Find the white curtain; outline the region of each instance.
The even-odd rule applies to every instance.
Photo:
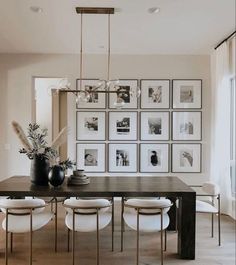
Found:
[[[222,213],[232,216],[232,195],[231,190],[230,167],[230,89],[229,54],[229,44],[225,41],[215,52],[214,57],[215,71],[212,82],[213,83],[212,94],[213,98],[212,129],[212,146],[211,177],[211,181],[219,184],[221,191],[221,209]]]

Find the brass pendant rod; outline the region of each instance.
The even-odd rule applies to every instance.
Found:
[[[86,93],[85,90],[80,89],[76,90],[68,89],[60,89],[59,92],[70,93],[77,93],[81,92]],[[117,93],[117,91],[113,90],[115,91],[100,90],[96,90],[96,93]]]
[[[82,88],[82,82],[83,66],[83,12],[81,12],[81,28],[80,41],[81,39],[80,46],[80,91]]]
[[[108,68],[107,77],[107,81],[111,80],[110,79],[110,51],[111,53],[110,46],[111,39],[110,24],[110,12],[108,15]]]

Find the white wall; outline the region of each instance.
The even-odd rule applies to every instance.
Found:
[[[73,88],[75,88],[75,80],[79,75],[79,57],[76,55],[42,55],[22,54],[14,55],[2,54],[0,57],[0,164],[0,180],[15,174],[29,174],[30,163],[26,157],[18,153],[19,143],[11,128],[10,124],[12,120],[17,120],[25,129],[31,120],[32,115],[31,111],[32,91],[32,77],[67,77],[71,83]],[[203,79],[203,157],[202,174],[178,174],[185,182],[197,184],[201,183],[209,178],[210,166],[210,135],[211,113],[210,63],[210,57],[207,55],[195,55],[191,56],[177,55],[114,55],[112,57],[111,74],[113,78],[128,79],[140,79],[144,78],[157,79]],[[106,78],[106,57],[102,55],[89,55],[84,58],[84,78]],[[72,159],[75,157],[75,130],[71,128],[71,133],[68,140],[69,154]],[[72,107],[68,113],[69,123],[72,127],[75,125],[75,112]],[[74,99],[72,95],[69,100],[69,105],[74,103]]]

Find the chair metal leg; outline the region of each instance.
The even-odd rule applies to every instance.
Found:
[[[5,241],[5,265],[8,265],[8,209],[6,209],[6,226]]]
[[[99,254],[99,211],[97,208],[97,214],[96,212],[97,221],[96,219],[97,223],[96,221],[97,225],[97,255],[96,259],[97,261],[97,265],[99,265],[100,254],[99,256],[100,252]]]
[[[76,264],[75,263],[75,211],[73,208],[73,222],[72,237],[72,265]]]
[[[32,213],[32,209],[30,209],[30,257],[29,264],[32,265],[32,233],[33,235],[32,230],[33,226]]]
[[[10,250],[12,254],[13,251],[13,233],[10,233]]]
[[[124,199],[122,196],[121,207],[121,252],[123,252],[123,245],[124,237],[123,239],[124,235],[124,221],[123,217],[124,211]]]
[[[68,227],[67,238],[67,250],[69,253],[70,249],[70,230]]]
[[[211,236],[213,239],[214,235],[214,213],[212,213],[211,216]],[[211,203],[214,208],[214,196],[212,196],[211,199]]]
[[[163,265],[163,211],[161,208],[161,265]]]
[[[137,242],[136,249],[137,247],[136,252],[136,265],[139,265],[139,209],[137,209]]]
[[[165,228],[164,233],[164,251],[168,250],[167,249],[167,231]]]
[[[218,234],[219,246],[221,246],[221,218],[220,203],[220,194],[218,197]]]
[[[114,198],[112,198],[112,251],[114,251]]]
[[[57,252],[57,223],[58,211],[57,198],[56,197],[54,198],[55,202],[55,252]]]
[[[211,236],[213,239],[214,235],[214,213],[212,213],[211,216]]]

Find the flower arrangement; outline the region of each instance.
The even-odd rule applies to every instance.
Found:
[[[59,155],[57,149],[65,142],[68,131],[66,127],[62,129],[58,135],[49,147],[46,138],[48,134],[48,129],[41,129],[40,125],[34,123],[30,123],[27,130],[27,136],[20,125],[16,121],[12,121],[12,126],[21,143],[24,147],[19,150],[20,153],[26,154],[29,159],[33,160],[36,156],[42,159],[48,159],[50,162],[50,166],[58,165],[62,167],[64,171],[67,169],[72,168],[76,164],[69,159],[67,159],[64,161],[59,161]]]

